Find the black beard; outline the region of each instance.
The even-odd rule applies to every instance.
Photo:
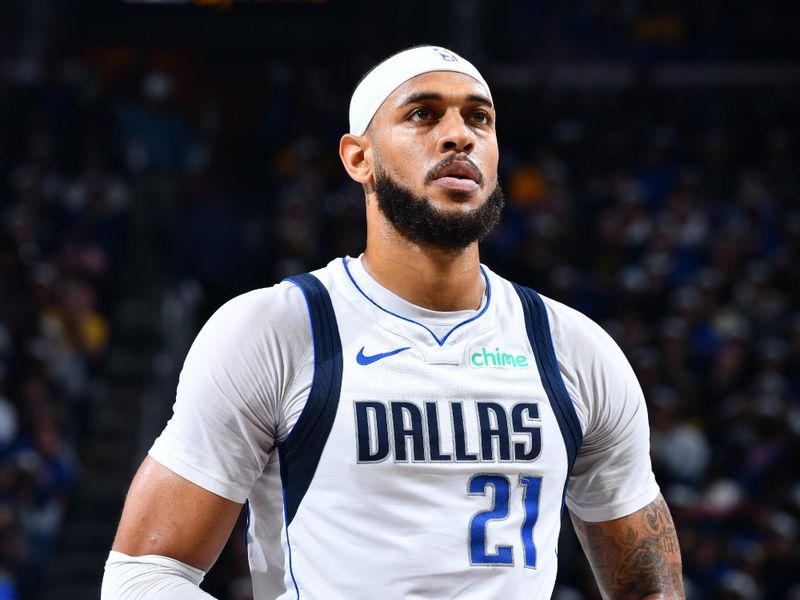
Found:
[[[482,206],[468,212],[445,212],[435,208],[427,198],[414,196],[411,191],[395,182],[387,173],[377,171],[375,181],[375,193],[379,209],[402,236],[414,243],[419,243],[452,250],[462,249],[487,237],[499,223],[505,202],[501,187],[497,184]]]

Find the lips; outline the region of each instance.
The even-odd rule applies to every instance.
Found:
[[[454,160],[447,163],[435,170],[430,180],[434,183],[452,190],[464,192],[470,192],[478,189],[482,180],[482,176],[480,172],[472,163],[461,160]]]
[[[477,168],[470,163],[465,161],[455,161],[438,169],[435,173],[433,179],[449,178],[453,178],[461,180],[470,180],[476,183],[480,183],[481,179],[481,175]]]

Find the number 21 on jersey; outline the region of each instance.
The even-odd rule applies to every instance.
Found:
[[[510,511],[516,509],[510,505],[511,485],[509,478],[500,474],[478,474],[469,479],[468,490],[469,495],[486,495],[491,488],[493,497],[491,509],[476,513],[469,524],[469,542],[470,562],[474,565],[513,565],[513,547],[508,545],[497,545],[493,552],[487,552],[486,543],[486,529],[489,522],[508,518]],[[523,489],[522,509],[525,513],[520,532],[524,554],[525,567],[536,568],[536,550],[533,538],[534,526],[538,518],[541,485],[542,477],[519,475],[519,484]]]

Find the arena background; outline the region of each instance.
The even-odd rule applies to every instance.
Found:
[[[483,260],[496,270],[587,313],[607,329],[627,353],[647,394],[652,430],[652,456],[659,481],[673,511],[681,542],[690,599],[800,599],[800,307],[799,18],[797,2],[641,0],[546,2],[457,0],[260,2],[133,3],[6,0],[0,3],[0,600],[94,599],[130,477],[168,416],[182,359],[200,324],[226,299],[245,290],[270,285],[287,274],[318,267],[335,255],[358,253],[365,243],[362,189],[348,180],[335,154],[351,90],[363,71],[389,53],[423,41],[448,46],[472,59],[491,81],[499,114],[501,179],[510,201],[501,228],[483,244]],[[240,528],[203,586],[223,600],[245,600],[250,592]],[[566,523],[557,600],[600,598]]]

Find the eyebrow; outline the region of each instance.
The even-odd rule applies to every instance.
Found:
[[[425,91],[420,91],[412,94],[405,99],[401,106],[428,101],[441,101],[445,98],[440,94],[435,92]],[[481,94],[469,94],[466,98],[467,102],[482,104],[492,108],[494,107],[489,97]]]

